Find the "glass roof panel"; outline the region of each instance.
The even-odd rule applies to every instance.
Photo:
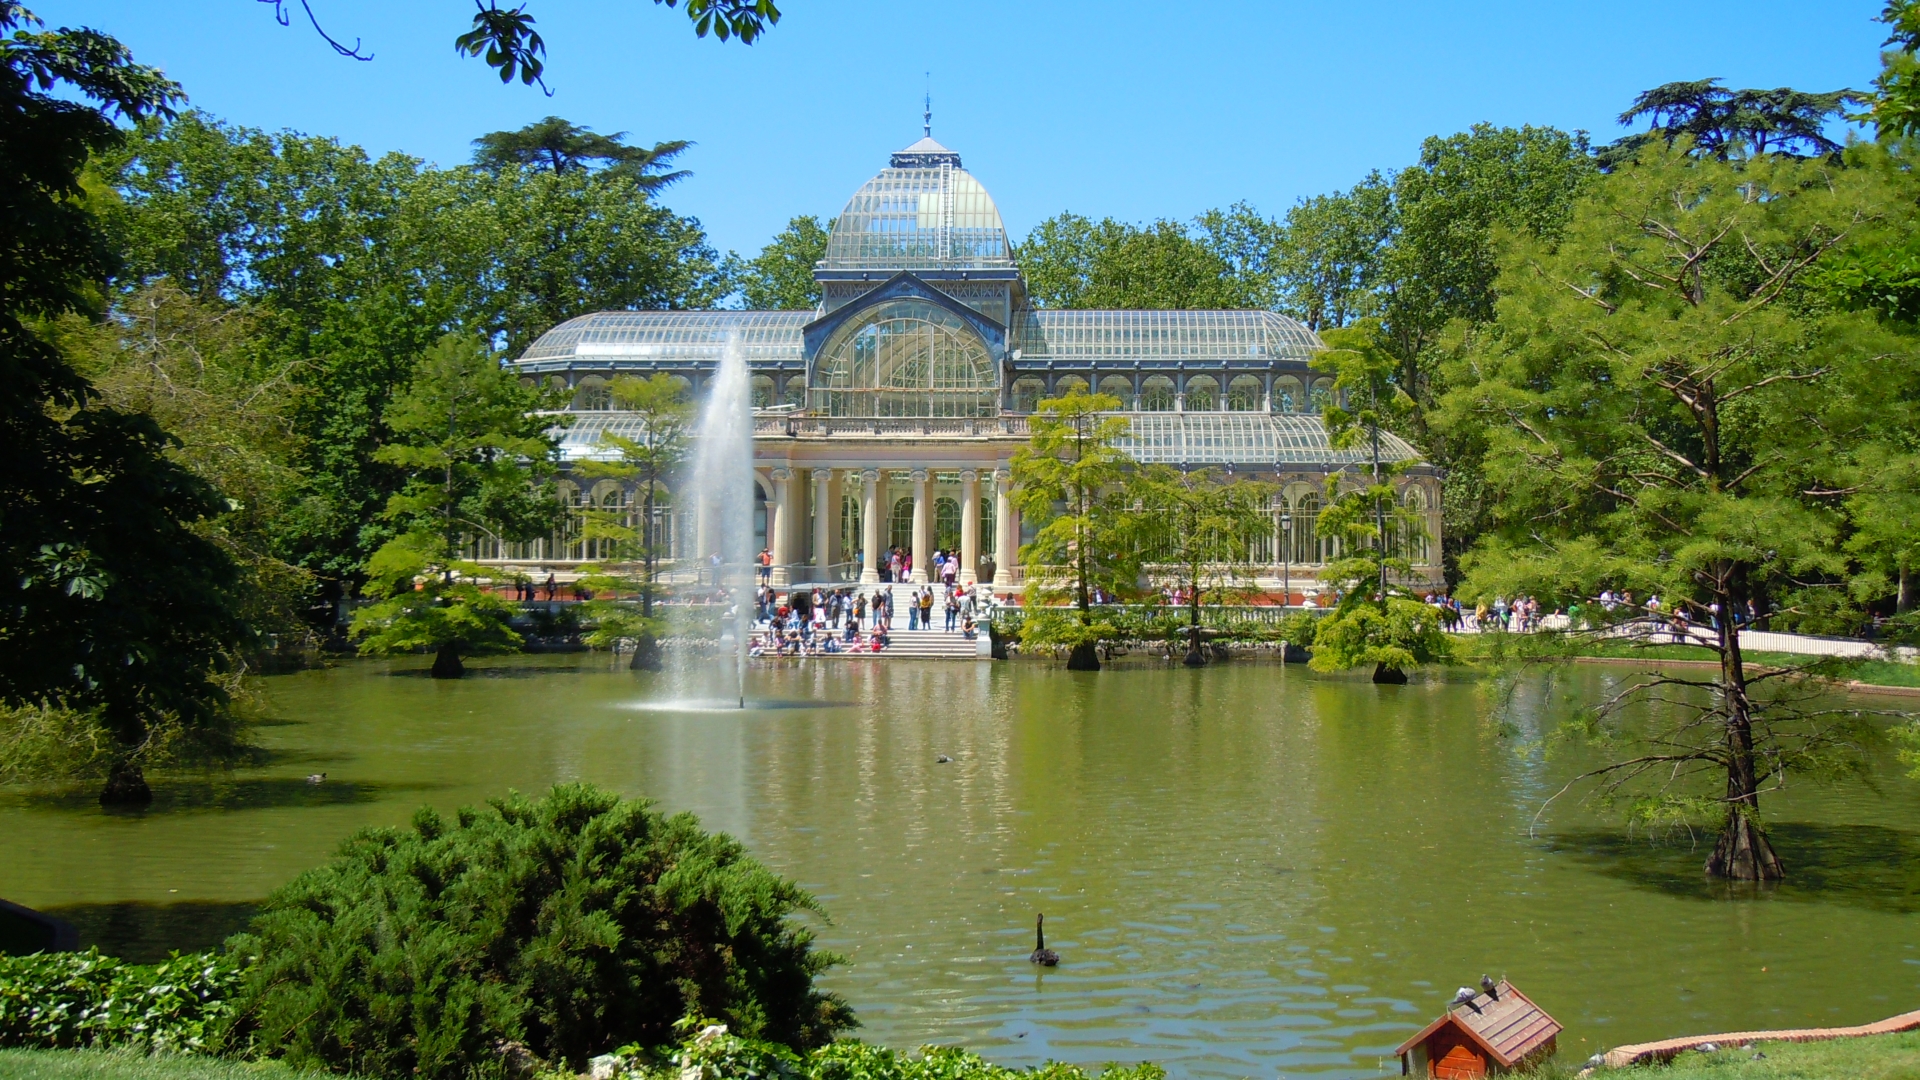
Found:
[[[1204,465],[1233,463],[1247,465],[1358,465],[1372,460],[1367,450],[1335,450],[1322,421],[1318,416],[1297,414],[1151,412],[1122,414],[1130,420],[1130,435],[1117,446],[1135,460],[1145,464]],[[1383,458],[1392,461],[1415,461],[1420,457],[1406,441],[1384,431],[1381,437]]]
[[[737,339],[750,364],[797,366],[803,362],[802,327],[816,316],[813,312],[659,311],[617,311],[591,314],[566,321],[540,337],[517,361],[527,363],[589,357],[670,364],[720,360],[730,339]]]
[[[854,194],[833,226],[822,267],[832,270],[871,269],[1012,269],[1011,248],[997,208],[984,187],[967,171],[951,166],[925,168],[888,168],[871,179]]]
[[[1277,360],[1304,362],[1326,347],[1306,325],[1268,310],[1040,310],[1024,313],[1013,328],[1010,347],[1020,349],[1023,358],[1102,362],[1143,360],[1236,361],[1244,363]]]

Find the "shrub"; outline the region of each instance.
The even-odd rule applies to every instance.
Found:
[[[680,1044],[646,1051],[630,1046],[596,1062],[596,1075],[610,1075],[617,1080],[782,1080],[1089,1080],[1087,1073],[1075,1066],[1054,1062],[1029,1070],[997,1066],[970,1052],[958,1048],[923,1047],[918,1057],[853,1040],[836,1041],[799,1058],[787,1049],[730,1035],[725,1027],[691,1019],[682,1025],[684,1031],[697,1032]],[[1147,1062],[1131,1068],[1109,1065],[1099,1074],[1099,1080],[1164,1080],[1164,1070]]]
[[[294,1063],[379,1076],[457,1077],[498,1066],[502,1044],[519,1042],[539,1058],[579,1068],[590,1057],[622,1044],[665,1045],[677,1019],[690,1013],[718,1017],[748,1037],[802,1048],[825,1042],[854,1022],[844,1002],[813,987],[813,977],[838,959],[813,948],[811,935],[788,916],[818,909],[811,896],[754,861],[731,837],[703,832],[690,814],[669,817],[587,785],[561,785],[539,801],[512,794],[446,820],[430,809],[419,810],[410,829],[370,829],[350,837],[332,863],[298,877],[271,897],[249,933],[232,938],[228,948],[255,961],[237,1002],[229,1045]]]
[[[0,957],[0,1047],[54,1049],[130,1047],[155,1052],[193,1052],[207,1049],[229,1010],[228,1001],[243,976],[235,961],[218,953],[179,955],[157,965],[130,965],[91,949],[82,953],[38,953],[23,957]]]

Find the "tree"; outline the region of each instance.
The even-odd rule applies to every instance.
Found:
[[[474,17],[471,29],[455,39],[456,53],[481,58],[498,72],[502,83],[511,83],[517,76],[524,85],[537,84],[546,89],[543,79],[546,52],[542,36],[534,29],[535,19],[524,4],[504,10],[496,0],[486,0]],[[685,10],[698,37],[714,36],[722,42],[736,38],[743,44],[751,44],[782,15],[772,0],[687,0]],[[339,55],[362,61],[373,60],[358,37],[350,47],[324,29],[313,9],[313,0],[259,0],[273,3],[275,17],[282,27],[290,24],[290,8],[297,2],[315,32]],[[653,0],[670,8],[677,6],[678,0]]]
[[[1152,573],[1180,589],[1185,598],[1188,646],[1184,661],[1187,666],[1205,665],[1199,613],[1206,602],[1221,603],[1223,598],[1245,587],[1254,575],[1252,539],[1272,530],[1270,486],[1212,469],[1183,471],[1165,465],[1142,468],[1126,485],[1134,506],[1134,523],[1140,534],[1135,541]]]
[[[830,230],[811,215],[791,218],[788,224],[754,259],[742,261],[731,255],[727,274],[738,284],[746,309],[751,310],[811,310],[819,305],[821,298],[820,288],[813,276],[814,265],[825,256]]]
[[[571,170],[592,171],[595,166],[625,173],[641,191],[652,193],[693,175],[686,169],[668,171],[675,158],[694,145],[686,139],[657,143],[651,148],[624,145],[625,131],[603,136],[553,115],[517,130],[493,132],[473,140],[475,166],[496,173],[507,167],[544,168],[556,174]]]
[[[434,678],[457,678],[464,674],[462,656],[511,651],[521,640],[506,624],[513,607],[478,584],[487,571],[461,557],[469,540],[481,536],[520,541],[550,531],[557,504],[550,484],[539,483],[551,474],[554,442],[548,430],[554,418],[537,414],[544,396],[522,386],[486,347],[470,337],[449,334],[427,351],[404,393],[389,406],[385,420],[398,439],[377,456],[407,472],[408,485],[389,502],[387,513],[403,530],[369,560],[366,593],[381,600],[357,611],[351,628],[363,654],[379,656],[428,649],[435,651]]]
[[[1271,258],[1271,270],[1276,280],[1276,307],[1317,331],[1341,327],[1371,312],[1385,249],[1393,233],[1392,187],[1376,172],[1348,192],[1303,199],[1287,212]]]
[[[1739,153],[1781,153],[1799,155],[1833,155],[1842,147],[1825,133],[1829,124],[1847,116],[1847,107],[1867,103],[1867,96],[1849,89],[1820,93],[1801,92],[1790,88],[1730,90],[1721,86],[1718,78],[1667,83],[1641,93],[1618,120],[1625,127],[1643,118],[1651,121],[1649,131],[1624,138],[1601,150],[1600,160],[1609,167],[1632,161],[1640,148],[1659,139],[1670,147],[1685,138],[1694,152],[1726,160]]]
[[[640,609],[637,615],[621,600],[595,600],[589,611],[597,625],[589,643],[608,646],[631,640],[635,647],[631,668],[658,669],[661,665],[657,637],[660,621],[653,615],[656,592],[655,568],[661,539],[655,511],[662,505],[662,485],[679,471],[692,445],[694,409],[678,383],[667,373],[658,373],[647,379],[624,375],[614,380],[611,391],[613,405],[640,420],[640,433],[634,437],[603,435],[602,448],[616,456],[613,461],[585,460],[578,467],[588,479],[609,478],[640,491],[640,524],[632,524],[625,513],[588,511],[584,532],[587,539],[597,539],[614,549],[608,564],[589,568],[585,584],[595,590],[631,590],[639,596]],[[638,561],[640,572],[634,576],[621,565]]]
[[[1707,873],[1738,879],[1777,879],[1784,873],[1762,826],[1760,795],[1792,773],[1825,771],[1845,747],[1845,720],[1758,693],[1743,655],[1735,618],[1775,596],[1790,613],[1809,582],[1845,580],[1836,492],[1829,470],[1841,468],[1870,384],[1909,379],[1914,350],[1862,312],[1820,313],[1799,303],[1803,280],[1826,255],[1885,225],[1872,172],[1772,154],[1726,163],[1681,141],[1655,145],[1586,191],[1558,244],[1520,239],[1503,262],[1498,321],[1475,340],[1451,375],[1459,381],[1444,403],[1447,425],[1481,425],[1488,439],[1487,474],[1498,495],[1497,528],[1467,560],[1467,593],[1533,593],[1557,603],[1623,587],[1712,628],[1718,671],[1709,679],[1663,673],[1637,685],[1613,705],[1682,687],[1678,717],[1641,734],[1646,751],[1582,776],[1647,817],[1709,810],[1722,820]],[[1620,709],[1611,706],[1593,720],[1618,725]]]
[[[0,506],[0,700],[13,707],[69,708],[98,726],[112,747],[102,803],[144,803],[152,798],[141,763],[164,730],[217,739],[231,730],[224,670],[249,633],[236,612],[236,568],[225,552],[195,529],[224,508],[218,492],[166,455],[173,442],[150,418],[104,406],[97,390],[65,359],[46,331],[51,320],[94,312],[115,264],[81,178],[90,155],[106,152],[124,138],[111,116],[138,119],[166,112],[178,101],[178,89],[155,70],[137,64],[119,42],[91,30],[38,31],[37,20],[12,0],[0,2],[0,191],[0,236],[0,375],[9,391],[0,402]]]
[[[1315,367],[1336,372],[1335,393],[1322,412],[1334,449],[1363,451],[1370,462],[1366,482],[1355,485],[1346,473],[1329,474],[1326,484],[1327,508],[1319,514],[1318,534],[1339,541],[1341,554],[1321,575],[1341,592],[1338,608],[1316,630],[1312,665],[1319,670],[1331,671],[1372,663],[1375,683],[1405,683],[1407,669],[1444,659],[1448,653],[1437,610],[1413,597],[1393,576],[1411,574],[1411,564],[1396,537],[1415,535],[1424,527],[1417,516],[1401,508],[1392,482],[1408,462],[1387,459],[1382,450],[1382,431],[1413,409],[1411,398],[1393,382],[1399,361],[1384,345],[1379,323],[1367,319],[1353,327],[1325,333],[1329,349],[1313,358]]]
[[[1876,90],[1867,112],[1848,119],[1872,121],[1880,141],[1887,142],[1909,138],[1920,132],[1920,61],[1915,54],[1920,45],[1920,3],[1915,0],[1888,0],[1879,19],[1892,29],[1883,45],[1896,47],[1882,51],[1882,71],[1875,81]]]
[[[1022,627],[1022,640],[1030,644],[1069,647],[1069,670],[1099,670],[1097,641],[1113,635],[1112,625],[1094,620],[1091,602],[1095,589],[1118,595],[1131,591],[1137,577],[1128,511],[1120,488],[1130,470],[1130,459],[1115,446],[1130,430],[1126,418],[1108,415],[1121,407],[1118,398],[1076,389],[1061,397],[1042,401],[1029,421],[1030,441],[1012,456],[1012,500],[1026,520],[1039,527],[1033,540],[1019,549],[1033,605]],[[1044,608],[1064,600],[1075,609],[1069,619]]]
[[[1236,277],[1229,263],[1177,222],[1162,220],[1141,228],[1107,219],[1097,223],[1069,212],[1043,222],[1016,248],[1015,256],[1026,275],[1029,293],[1038,306],[1057,308],[1156,309],[1240,308],[1250,306],[1259,284]]]

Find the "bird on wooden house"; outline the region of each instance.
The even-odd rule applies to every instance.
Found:
[[[1029,959],[1033,963],[1048,967],[1057,966],[1061,959],[1057,952],[1046,947],[1044,939],[1044,914],[1037,914],[1036,921],[1036,948],[1030,955]]]
[[[1498,1001],[1499,997],[1496,984],[1488,975],[1483,973],[1480,981],[1480,985],[1483,991],[1494,1001]]]
[[[1470,988],[1460,987],[1450,1003],[1450,1007],[1457,1007],[1464,1004],[1477,1014],[1481,1011],[1474,1001],[1478,992]]]

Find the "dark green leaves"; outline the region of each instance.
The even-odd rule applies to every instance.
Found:
[[[538,83],[551,96],[543,80],[545,47],[543,39],[533,28],[534,17],[526,13],[525,5],[511,9],[501,9],[491,0],[483,5],[476,0],[477,12],[474,17],[472,29],[455,39],[456,51],[469,56],[480,56],[484,53],[485,63],[496,69],[502,83],[511,83],[517,75],[524,86]]]

